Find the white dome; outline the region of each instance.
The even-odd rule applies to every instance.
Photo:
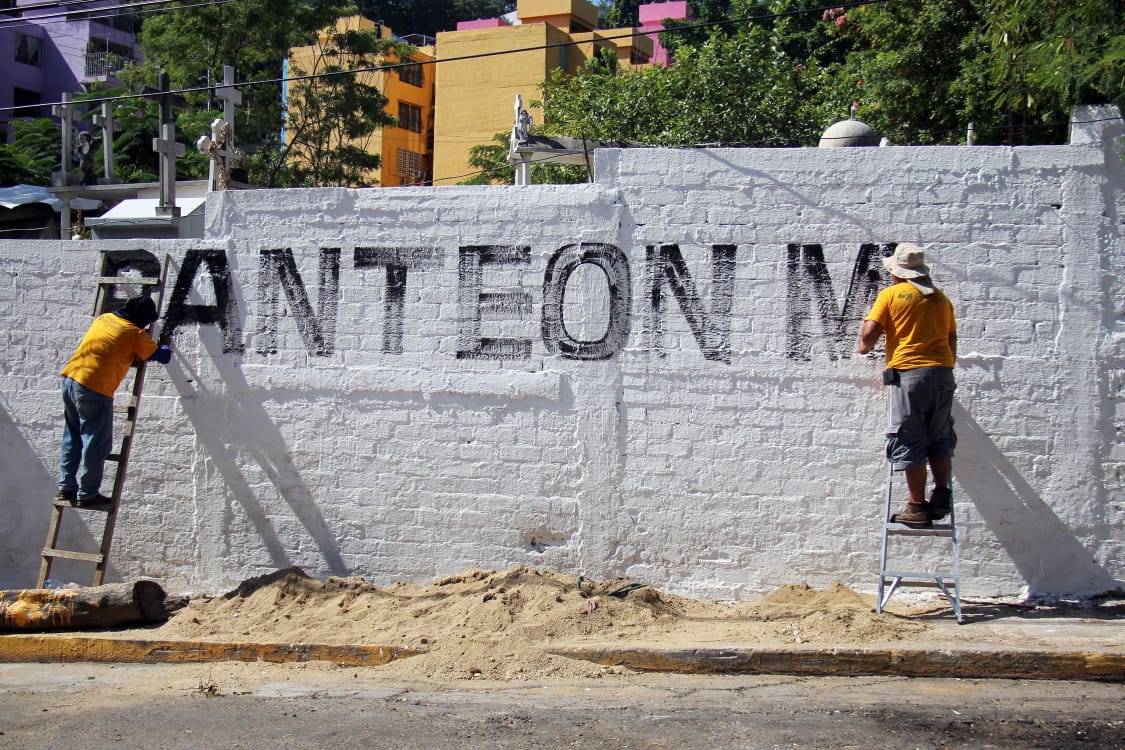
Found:
[[[866,146],[878,146],[880,141],[878,134],[864,122],[854,119],[849,119],[835,123],[825,130],[820,139],[819,147],[843,147]]]

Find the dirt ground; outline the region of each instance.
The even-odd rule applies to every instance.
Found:
[[[587,677],[602,674],[606,667],[549,654],[552,647],[610,640],[632,645],[689,643],[697,645],[737,642],[768,646],[839,646],[906,641],[919,637],[931,627],[926,621],[910,618],[912,610],[899,608],[877,616],[873,597],[861,595],[838,583],[821,591],[802,584],[784,586],[755,601],[744,603],[701,601],[671,595],[630,580],[596,581],[521,566],[503,571],[474,570],[440,579],[427,585],[401,584],[378,588],[359,578],[313,579],[295,567],[247,581],[225,595],[193,600],[162,626],[138,633],[118,630],[116,637],[206,641],[384,645],[416,649],[426,653],[380,667],[390,677],[409,679],[526,679]]]

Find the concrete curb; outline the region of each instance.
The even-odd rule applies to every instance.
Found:
[[[369,645],[338,645],[291,643],[235,643],[102,638],[79,636],[28,635],[2,635],[0,639],[0,662],[70,662],[74,661],[168,663],[227,661],[297,662],[326,661],[348,666],[376,666],[425,652],[401,647]]]
[[[633,647],[611,648],[574,646],[549,649],[551,654],[637,670],[697,674],[795,674],[813,676],[886,676],[1080,680],[1125,682],[1125,653],[1098,651],[993,650],[972,649],[771,649],[737,648],[664,649]],[[86,636],[16,634],[0,636],[0,662],[113,662],[176,663],[230,661],[292,662],[325,661],[345,666],[377,666],[426,652],[397,646],[288,643],[237,643],[106,638]]]
[[[1125,682],[1125,653],[1108,652],[944,649],[805,649],[778,650],[743,648],[673,649],[565,647],[553,649],[549,653],[611,666],[625,666],[635,670],[706,674],[797,674],[815,676],[861,676],[884,675],[920,677],[1083,680]]]

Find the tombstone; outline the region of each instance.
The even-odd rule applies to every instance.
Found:
[[[91,117],[94,125],[100,127],[102,131],[103,159],[103,171],[104,177],[99,182],[103,184],[115,184],[113,145],[115,131],[119,128],[113,116],[111,103],[103,102],[100,109],[100,113],[96,113]]]
[[[185,107],[188,102],[170,90],[169,78],[167,72],[161,72],[159,79],[159,88],[155,90],[149,89],[143,94],[144,98],[157,102],[159,106],[160,134],[158,138],[154,138],[152,148],[159,154],[160,196],[155,215],[179,217],[179,210],[175,203],[176,170],[175,165],[176,157],[181,156],[185,153],[184,146],[176,142],[173,118],[173,107]]]
[[[61,137],[61,163],[60,172],[52,172],[52,185],[56,187],[62,187],[79,184],[79,178],[77,174],[71,171],[73,160],[73,139],[75,115],[74,108],[70,103],[70,97],[69,93],[63,93],[61,97],[62,103],[52,107],[52,114],[60,119]]]
[[[156,208],[156,216],[162,216],[179,217],[180,211],[175,202],[176,172],[176,157],[184,155],[185,151],[184,145],[175,141],[175,126],[169,122],[161,125],[161,137],[153,139],[153,150],[159,154],[160,176],[159,204]]]

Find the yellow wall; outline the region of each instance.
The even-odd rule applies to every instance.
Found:
[[[584,31],[597,29],[600,13],[597,7],[586,0],[517,0],[517,15],[523,24],[544,22],[569,31]]]
[[[566,35],[557,28],[540,23],[536,24],[441,33],[437,34],[436,121],[434,152],[434,185],[454,185],[474,171],[468,164],[469,150],[474,145],[490,145],[495,132],[509,133],[514,123],[514,103],[516,94],[522,95],[525,109],[531,100],[540,98],[539,87],[551,69],[558,67],[559,53],[557,48],[541,49],[544,45],[565,41]],[[532,47],[531,51],[465,60],[455,59],[462,57]],[[528,109],[538,121],[540,111]]]

